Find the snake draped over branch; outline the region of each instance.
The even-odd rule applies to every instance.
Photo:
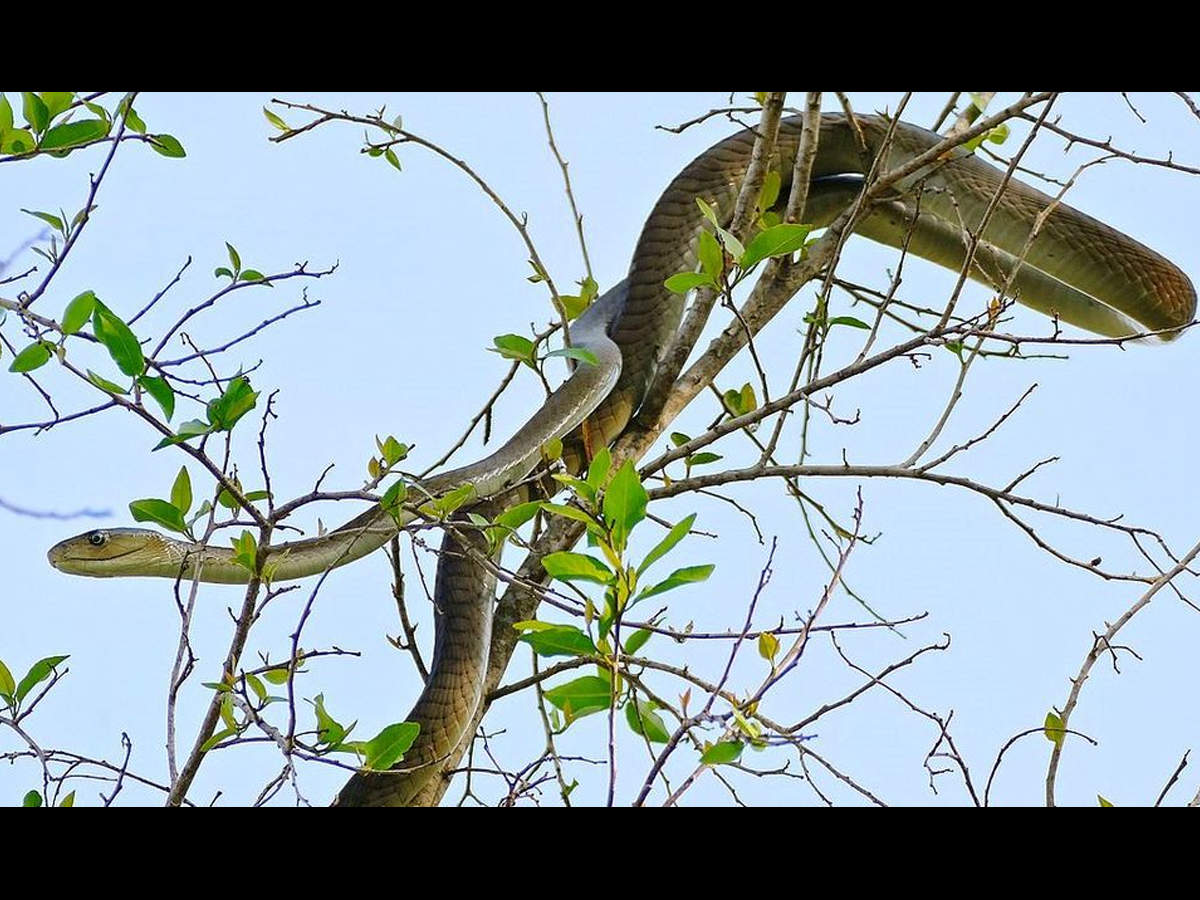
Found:
[[[1008,284],[1008,292],[1023,304],[1099,335],[1119,337],[1151,332],[1167,341],[1194,318],[1197,295],[1185,274],[1161,255],[1101,222],[999,172],[975,156],[961,152],[936,159],[904,180],[909,192],[869,205],[855,221],[854,232],[957,270],[968,257],[963,235],[987,220],[975,250],[969,276],[992,286]],[[563,437],[574,465],[619,436],[641,404],[661,358],[680,324],[684,298],[663,286],[669,276],[696,269],[699,234],[708,225],[699,198],[727,225],[756,141],[749,128],[710,147],[674,178],[654,207],[638,240],[627,278],[595,302],[571,327],[572,345],[592,352],[594,364],[581,364],[505,444],[481,460],[410,486],[409,497],[436,498],[469,483],[480,502],[511,503],[540,459],[543,445]],[[407,720],[420,724],[419,736],[394,771],[356,773],[337,796],[338,805],[424,805],[436,798],[436,774],[466,738],[480,701],[489,652],[496,576],[481,535],[468,529],[449,529],[444,540],[435,584],[436,645],[427,682]],[[937,133],[879,116],[856,116],[866,148],[844,115],[823,114],[803,221],[826,227],[861,196],[871,170],[886,172],[920,157],[943,140]],[[175,540],[150,530],[123,528],[88,532],[55,545],[49,561],[62,572],[98,577],[154,576],[242,584],[251,577],[230,550]],[[276,582],[323,573],[374,552],[420,514],[408,508],[396,516],[376,505],[329,534],[266,547],[261,558]],[[801,116],[782,120],[772,167],[780,173],[785,201],[802,130]]]

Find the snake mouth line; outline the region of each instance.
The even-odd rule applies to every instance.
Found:
[[[108,562],[119,559],[137,552],[139,548],[134,548],[127,551],[111,556],[102,558],[90,557],[64,556],[61,561],[68,562],[72,562],[76,561],[83,562]]]

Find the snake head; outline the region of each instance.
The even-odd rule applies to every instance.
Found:
[[[94,529],[61,541],[48,551],[48,560],[53,567],[64,573],[94,577],[111,577],[156,574],[165,562],[179,562],[169,553],[169,544],[162,536],[152,530],[133,528]]]

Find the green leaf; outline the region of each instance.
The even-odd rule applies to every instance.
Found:
[[[247,672],[244,676],[246,683],[257,697],[260,703],[266,701],[268,695],[266,689],[261,680],[254,673]]]
[[[0,138],[0,152],[15,154],[22,154],[31,152],[35,145],[35,139],[29,131],[22,129],[5,132]]]
[[[128,128],[138,134],[144,135],[147,130],[145,123],[134,109],[126,103],[125,122]]]
[[[335,746],[341,742],[349,731],[333,718],[325,708],[323,694],[318,694],[313,701],[317,724],[318,740],[322,743]]]
[[[712,564],[708,564],[682,568],[674,571],[667,579],[641,592],[637,599],[642,600],[665,592],[686,584],[697,583],[707,580],[716,566]]]
[[[742,752],[742,742],[736,741],[724,741],[708,746],[702,754],[701,763],[708,765],[716,765],[732,763],[738,760]]]
[[[861,320],[851,316],[838,316],[828,320],[827,325],[831,327],[837,325],[843,325],[870,331],[871,326]]]
[[[714,462],[724,459],[722,455],[706,451],[693,454],[685,458],[685,463],[689,468]]]
[[[150,135],[150,142],[153,149],[161,155],[171,158],[182,158],[186,156],[186,152],[184,148],[177,138],[169,134]]]
[[[597,452],[590,463],[586,477],[586,482],[594,491],[598,492],[603,488],[611,468],[611,453],[606,445]]]
[[[85,119],[64,123],[53,127],[46,133],[41,142],[40,148],[44,150],[68,148],[92,142],[105,137],[108,133],[109,125],[106,121],[98,119]]]
[[[187,527],[180,510],[170,502],[154,498],[148,498],[133,501],[128,505],[134,520],[140,522],[153,522],[178,533],[187,533]]]
[[[696,203],[704,216],[713,226],[718,226],[719,224],[716,212],[709,203],[699,197],[695,197]]]
[[[1065,726],[1060,716],[1053,711],[1047,713],[1044,723],[1044,733],[1047,739],[1061,749],[1062,744],[1065,738]]]
[[[171,490],[171,503],[185,517],[189,511],[193,501],[193,496],[189,473],[186,466],[181,466]]]
[[[208,418],[214,430],[230,431],[239,419],[255,407],[259,392],[254,392],[245,376],[239,375],[232,379],[221,396],[208,404],[207,411]]]
[[[253,534],[246,529],[239,537],[231,539],[234,561],[252,573],[256,572],[257,554],[257,545]]]
[[[408,485],[402,480],[398,480],[387,489],[380,501],[381,507],[391,515],[398,525],[403,511],[403,506],[408,494]]]
[[[238,729],[236,728],[227,728],[215,733],[206,740],[201,746],[201,753],[205,753],[211,750],[227,738],[232,737],[238,734]]]
[[[995,144],[1003,144],[1008,138],[1010,134],[1010,129],[1007,123],[1001,123],[990,130],[987,134],[986,140]]]
[[[65,232],[65,227],[63,221],[59,217],[49,213],[21,208],[21,211],[45,222],[60,232]]]
[[[624,649],[627,654],[634,655],[655,633],[644,627],[634,632],[629,638],[624,641]]]
[[[92,316],[95,307],[96,299],[95,293],[89,290],[78,295],[67,305],[62,318],[62,329],[64,334],[73,334],[78,332]]]
[[[740,390],[728,389],[722,395],[723,403],[729,412],[735,417],[741,416],[753,411],[757,406],[756,392],[751,384],[745,383]]]
[[[165,417],[169,422],[175,409],[175,393],[166,379],[158,376],[143,375],[138,377],[137,382],[162,408]]]
[[[94,385],[107,392],[118,395],[124,395],[128,394],[128,390],[120,385],[109,380],[89,369],[87,373],[88,380]]]
[[[759,196],[758,206],[764,213],[774,207],[779,197],[782,181],[780,172],[772,169],[765,177]]]
[[[655,562],[663,557],[681,541],[689,532],[697,515],[693,513],[682,520],[671,528],[667,535],[649,552],[637,569],[637,573],[639,576]]]
[[[35,790],[31,790],[24,795],[22,802],[22,808],[38,808],[42,806],[42,798],[40,793]]]
[[[74,92],[40,92],[39,96],[47,108],[51,120],[69,107],[75,98]]]
[[[1098,803],[1100,807],[1113,807],[1115,808],[1113,803],[1101,795],[1098,794],[1097,797]]]
[[[753,238],[739,260],[739,266],[745,271],[764,259],[788,255],[802,248],[808,235],[812,229],[810,225],[802,224],[784,223],[765,229]]]
[[[672,432],[670,435],[670,440],[675,447],[678,447],[689,442],[693,439],[685,433],[679,432]]]
[[[92,318],[94,332],[97,338],[108,350],[113,360],[124,374],[134,377],[141,375],[145,369],[145,359],[139,342],[128,326],[99,300],[95,300]]]
[[[291,130],[284,120],[277,114],[263,106],[263,113],[269,123],[281,131],[286,133]]]
[[[4,94],[0,92],[0,136],[13,129],[14,122],[12,106],[10,102]]]
[[[648,499],[647,493],[640,480],[631,460],[626,460],[618,470],[605,492],[603,503],[604,518],[612,531],[615,549],[619,552],[623,552],[628,535],[637,524],[645,518]]]
[[[389,435],[382,443],[376,437],[376,442],[382,456],[386,464],[390,467],[403,460],[407,457],[410,449],[408,445],[398,442],[393,436]]]
[[[723,273],[724,267],[724,252],[711,232],[704,230],[700,233],[698,248],[698,256],[702,272],[709,277],[714,284]]]
[[[364,768],[377,771],[387,770],[403,759],[405,754],[411,747],[420,732],[420,724],[415,722],[405,722],[388,725],[377,735],[363,744]]]
[[[599,527],[588,513],[574,506],[553,504],[548,502],[544,502],[540,505],[547,512],[584,523],[591,530],[601,531]]]
[[[221,266],[214,269],[214,277],[229,277],[232,281],[235,277],[233,272],[229,268]]]
[[[31,92],[23,92],[23,112],[26,122],[35,133],[40,133],[46,129],[49,121],[49,111],[43,101],[35,94]]]
[[[532,368],[536,368],[534,360],[534,344],[530,339],[520,335],[511,334],[497,336],[493,339],[494,347],[489,349],[500,354],[503,358],[521,361]]]
[[[713,277],[707,273],[681,272],[666,279],[664,286],[673,293],[685,294],[695,288],[705,285],[715,285]]]
[[[599,361],[594,352],[586,348],[577,346],[573,346],[555,350],[546,354],[549,357],[564,357],[577,360],[590,365],[598,365]]]
[[[573,321],[587,309],[590,304],[590,297],[583,295],[560,295],[559,299],[562,305],[568,321]]]
[[[76,792],[73,790],[67,794],[59,804],[59,808],[74,808]]]
[[[241,272],[239,277],[241,281],[252,282],[263,281],[265,277],[260,271],[252,269],[246,269]]]
[[[0,697],[4,698],[7,704],[14,697],[16,686],[16,682],[10,671],[4,663],[0,660]]]
[[[596,648],[591,638],[577,627],[569,625],[555,625],[547,628],[522,634],[519,639],[531,646],[538,655],[543,657],[588,655],[596,652]]]
[[[398,171],[403,171],[399,160],[393,148],[389,147],[384,150],[384,156],[387,162],[391,165]]]
[[[195,437],[211,433],[213,429],[211,425],[200,420],[194,419],[186,421],[180,425],[175,435],[165,438],[158,443],[153,449],[158,450],[184,441]]]
[[[626,704],[625,709],[627,722],[631,730],[636,734],[654,743],[667,743],[670,739],[670,735],[662,718],[656,713],[654,704],[644,701],[638,700]]]
[[[269,669],[262,673],[264,678],[269,682],[276,685],[282,685],[287,683],[289,676],[289,669],[285,666]]]
[[[547,701],[564,713],[567,724],[586,715],[609,708],[612,690],[607,679],[592,675],[579,678],[567,683],[547,690],[544,695]]]
[[[444,495],[422,505],[419,509],[427,515],[443,519],[448,517],[459,508],[476,497],[476,489],[472,483],[466,483],[456,488]]]
[[[14,697],[19,703],[40,683],[50,678],[58,665],[70,657],[66,655],[45,657],[34,663],[16,687]]]
[[[758,651],[761,657],[769,662],[773,661],[779,650],[779,640],[775,635],[766,631],[760,633],[758,640]]]
[[[542,562],[546,572],[553,577],[565,582],[582,581],[608,585],[614,578],[613,572],[601,561],[588,555],[565,551],[560,551],[547,555]]]
[[[37,341],[20,351],[9,366],[9,372],[24,373],[36,370],[49,361],[53,352],[53,345],[45,341]]]

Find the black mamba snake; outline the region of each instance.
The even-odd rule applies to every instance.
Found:
[[[537,465],[542,446],[555,437],[567,438],[568,457],[579,461],[587,448],[605,446],[619,435],[641,403],[662,354],[680,324],[684,298],[665,289],[666,278],[697,267],[696,244],[705,219],[695,199],[704,199],[727,223],[751,157],[755,134],[747,129],[707,149],[671,182],[651,212],[638,242],[627,279],[598,300],[571,326],[572,343],[595,353],[597,365],[582,364],[509,441],[481,461],[434,477],[413,489],[434,497],[471,482],[480,500],[503,496]],[[1010,292],[1024,304],[1101,335],[1122,336],[1147,331],[1169,333],[1193,320],[1196,294],[1185,273],[1159,254],[1108,226],[1020,182],[1010,181],[1000,196],[978,246],[970,277],[996,286],[1011,278]],[[487,550],[479,533],[457,528],[445,536],[435,588],[436,639],[429,678],[408,720],[421,724],[419,737],[394,772],[355,774],[339,794],[338,805],[423,805],[436,797],[438,767],[462,743],[479,703],[491,634],[496,575],[477,560]],[[1000,172],[972,155],[962,155],[916,173],[924,179],[918,214],[911,198],[874,204],[855,224],[856,232],[897,248],[909,237],[909,251],[955,270],[965,261],[964,230],[975,231],[1003,180]],[[205,582],[245,583],[249,573],[232,560],[232,551],[177,541],[144,528],[89,532],[55,545],[48,557],[63,572],[94,576],[196,577]],[[864,153],[843,115],[823,115],[805,220],[818,227],[827,225],[860,194],[870,161],[880,154],[890,122],[879,116],[857,117],[868,147]],[[397,524],[389,513],[374,507],[335,531],[319,537],[271,546],[265,558],[277,581],[317,574],[375,551],[416,515],[408,511]],[[943,140],[933,132],[900,122],[876,169],[883,173],[916,157]],[[803,124],[798,116],[782,121],[773,167],[781,173],[785,199]],[[1026,247],[1035,220],[1049,208],[1036,238]]]

